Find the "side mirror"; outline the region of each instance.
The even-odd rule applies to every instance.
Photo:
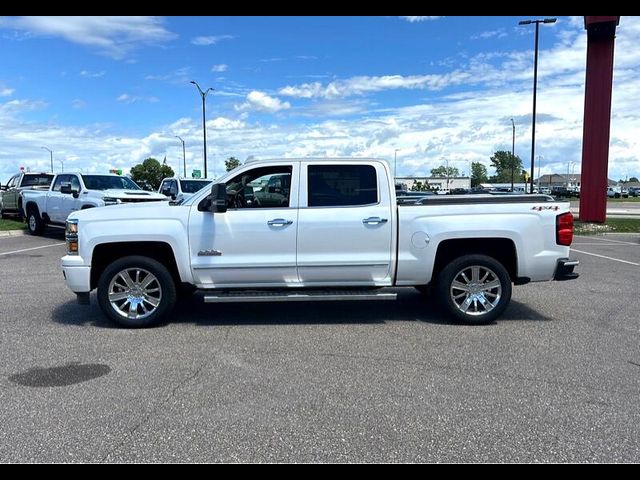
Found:
[[[161,192],[162,194],[169,197],[170,196],[171,196],[170,188],[168,187],[166,187],[161,190]]]
[[[213,184],[211,190],[211,212],[216,213],[223,213],[227,211],[227,200],[226,185],[221,183],[219,184]]]
[[[60,192],[63,194],[70,194],[72,193],[71,184],[67,182],[61,184]]]

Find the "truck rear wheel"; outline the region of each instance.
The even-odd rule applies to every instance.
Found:
[[[176,302],[176,288],[173,278],[165,266],[153,259],[142,256],[128,256],[115,261],[105,269],[99,279],[97,295],[99,305],[106,316],[122,326],[138,328],[156,325],[170,313]]]
[[[437,297],[448,313],[458,321],[469,324],[480,325],[490,323],[502,314],[510,301],[512,290],[511,280],[507,271],[503,265],[493,258],[485,255],[467,255],[455,259],[444,268],[438,276],[436,289]]]

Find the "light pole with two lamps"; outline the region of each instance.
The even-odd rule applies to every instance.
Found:
[[[206,135],[206,122],[205,117],[206,105],[205,98],[209,91],[213,91],[214,89],[210,87],[205,92],[201,89],[198,83],[193,80],[189,82],[193,84],[197,87],[202,99],[203,133],[203,146],[204,168],[204,178],[207,179],[207,158]]]
[[[536,101],[537,79],[539,31],[539,27],[540,23],[549,24],[555,23],[558,20],[555,18],[544,18],[546,19],[528,20],[519,21],[519,25],[526,25],[535,24],[536,28],[535,30],[534,57],[534,69],[533,92],[532,132],[531,163],[530,189],[530,193],[533,194],[534,165],[535,151],[535,133],[536,111]]]

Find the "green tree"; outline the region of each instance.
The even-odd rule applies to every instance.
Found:
[[[471,169],[471,187],[474,188],[480,186],[480,184],[488,182],[488,178],[487,169],[485,165],[479,162],[472,162]]]
[[[432,177],[447,178],[447,177],[451,178],[460,176],[458,168],[452,166],[448,167],[444,165],[442,165],[436,168],[430,170]]]
[[[514,157],[511,152],[503,151],[496,151],[492,157],[490,157],[492,167],[496,169],[496,174],[490,178],[492,182],[499,183],[507,183],[511,182],[512,170],[514,173],[514,182],[523,182],[524,178],[521,172],[523,169],[522,160],[517,156]]]
[[[629,178],[629,182],[635,182],[635,183],[639,182],[638,178],[634,176]]]
[[[159,161],[154,158],[147,158],[140,164],[136,165],[130,170],[131,178],[136,182],[145,183],[152,187],[155,191],[158,189],[163,178],[175,176],[174,172],[171,167],[165,164],[161,165]]]
[[[241,162],[236,158],[232,156],[225,161],[225,165],[226,171],[230,171],[237,167],[241,165]]]
[[[411,190],[414,191],[428,191],[429,187],[428,183],[424,183],[420,181],[417,181],[412,185]]]

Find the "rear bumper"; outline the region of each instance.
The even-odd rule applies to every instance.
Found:
[[[579,274],[574,272],[574,268],[579,265],[579,261],[566,258],[563,258],[558,260],[556,268],[554,275],[554,280],[561,281],[574,279],[578,278]]]

